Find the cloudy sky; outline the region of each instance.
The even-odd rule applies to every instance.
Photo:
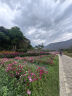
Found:
[[[34,45],[34,46],[38,44],[42,44],[42,42],[45,46],[46,45],[50,43],[55,42],[67,40],[71,38],[72,38],[72,0],[0,0],[0,26],[5,26],[3,27],[9,28],[13,26],[19,26],[21,29],[24,35],[31,40],[31,44]]]

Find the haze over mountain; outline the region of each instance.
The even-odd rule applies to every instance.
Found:
[[[52,43],[46,46],[45,49],[53,50],[66,49],[71,47],[72,45],[72,39],[69,40],[60,42]]]

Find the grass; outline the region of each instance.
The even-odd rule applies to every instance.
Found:
[[[66,51],[63,53],[68,56],[72,57],[72,52],[70,53]]]
[[[47,82],[48,86],[47,85],[48,89],[48,96],[59,96],[59,71],[58,58],[56,56],[55,62],[54,60],[55,64],[54,66],[48,66],[48,78]],[[46,94],[46,96],[47,96],[47,95]]]
[[[46,67],[47,71],[48,69],[48,74],[46,75],[46,79],[42,78],[44,79],[42,79],[38,82],[36,81],[35,83],[31,83],[34,85],[31,85],[32,87],[31,86],[32,94],[29,96],[59,96],[59,70],[58,57],[56,56],[55,60],[54,58],[54,63],[56,64],[52,65],[54,66],[43,64],[40,65],[39,63],[39,66],[44,67]],[[25,94],[24,89],[26,87],[22,85],[24,84],[20,85],[19,81],[18,81],[15,79],[10,78],[6,72],[5,73],[5,68],[1,67],[0,68],[0,96],[28,96],[30,95]],[[47,56],[46,59],[44,56],[44,60],[47,60]],[[36,62],[34,66],[33,69],[35,66],[36,64],[37,66]],[[33,66],[33,65],[30,64],[30,66]],[[16,82],[16,86],[14,86],[15,84]]]

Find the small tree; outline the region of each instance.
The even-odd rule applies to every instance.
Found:
[[[35,46],[35,49],[42,50],[44,47],[43,42],[41,45]]]

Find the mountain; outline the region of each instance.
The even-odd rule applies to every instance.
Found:
[[[72,47],[72,39],[69,40],[60,42],[52,43],[44,47],[46,48],[43,49],[53,50],[66,49]]]

